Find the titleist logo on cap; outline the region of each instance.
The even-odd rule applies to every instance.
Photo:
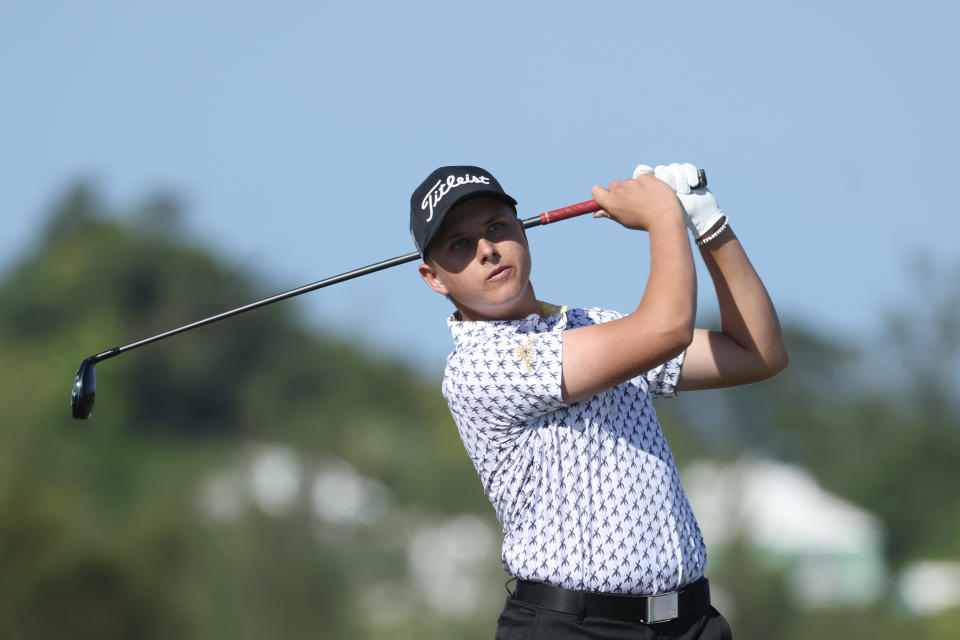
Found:
[[[475,176],[468,173],[461,176],[447,175],[445,182],[442,178],[436,182],[427,193],[421,204],[421,209],[430,212],[425,222],[429,222],[433,219],[434,207],[439,203],[442,198],[455,188],[467,184],[477,184],[490,185],[490,180],[488,176]]]

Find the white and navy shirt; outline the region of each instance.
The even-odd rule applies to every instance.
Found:
[[[562,309],[541,304],[542,312],[514,321],[447,321],[456,346],[448,358],[442,389],[463,441],[503,528],[502,560],[506,571],[520,578],[572,589],[629,594],[654,594],[674,590],[699,579],[705,571],[706,555],[703,538],[679,480],[677,469],[653,408],[652,396],[673,396],[683,354],[649,372],[585,400],[568,405],[561,400],[562,330],[613,321],[621,314],[599,309]]]

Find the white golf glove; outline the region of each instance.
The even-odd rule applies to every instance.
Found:
[[[635,178],[643,174],[653,173],[655,177],[665,182],[675,190],[684,208],[686,224],[696,239],[704,237],[725,214],[720,208],[714,196],[707,187],[692,189],[699,181],[698,169],[690,163],[672,163],[666,166],[660,165],[654,168],[643,164],[636,166],[633,176]]]

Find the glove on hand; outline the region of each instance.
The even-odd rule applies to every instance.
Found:
[[[690,188],[699,182],[698,169],[689,163],[673,163],[667,166],[658,165],[655,169],[643,164],[636,166],[633,176],[635,178],[642,174],[653,173],[655,177],[671,186],[677,193],[685,212],[685,220],[695,239],[705,236],[725,214],[720,208],[715,197],[706,187],[695,189]]]

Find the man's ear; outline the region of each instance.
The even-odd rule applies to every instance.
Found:
[[[448,295],[449,292],[437,273],[428,263],[423,263],[418,266],[418,271],[421,277],[430,288],[442,295]]]

